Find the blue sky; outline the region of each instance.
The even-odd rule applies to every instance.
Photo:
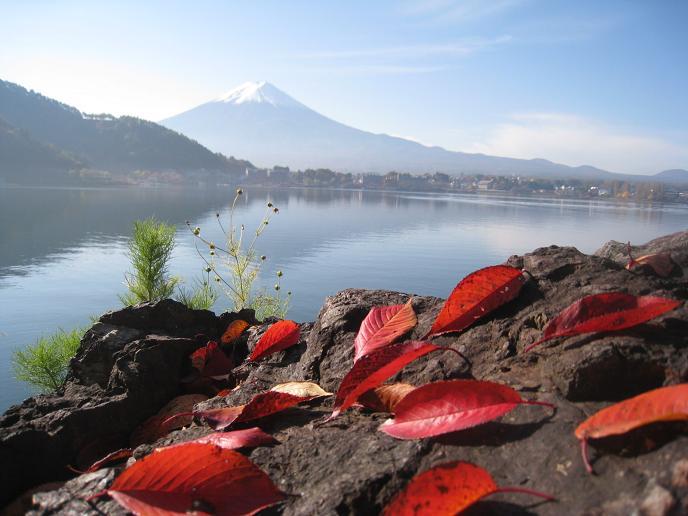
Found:
[[[249,80],[267,80],[305,104],[334,119],[362,129],[402,136],[451,149],[527,158],[542,157],[572,165],[589,164],[620,172],[653,173],[666,168],[688,167],[688,1],[425,0],[375,1],[145,1],[0,1],[0,76],[90,112],[108,112],[158,120],[195,106]]]

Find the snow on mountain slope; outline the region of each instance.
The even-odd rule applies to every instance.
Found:
[[[219,102],[233,104],[241,104],[250,102],[257,103],[266,103],[275,106],[302,107],[306,107],[301,104],[271,84],[265,81],[259,82],[247,82],[217,98],[214,102]]]
[[[287,165],[293,168],[329,168],[340,171],[385,173],[391,171],[419,173],[440,171],[455,174],[462,173],[521,174],[550,177],[602,177],[613,174],[591,167],[569,167],[544,160],[524,160],[448,151],[439,147],[430,147],[411,141],[383,134],[375,134],[350,127],[319,114],[267,82],[248,82],[213,100],[160,122],[161,124],[195,139],[211,149],[229,156],[240,156],[260,166]]]

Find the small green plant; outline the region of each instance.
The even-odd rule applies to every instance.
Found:
[[[192,288],[188,288],[180,284],[177,288],[177,294],[176,299],[191,309],[201,310],[199,309],[210,310],[216,302],[219,297],[219,293],[214,287],[211,282],[209,272],[204,272],[205,276],[194,280],[194,284]]]
[[[125,273],[125,284],[130,292],[119,296],[122,303],[128,306],[143,302],[157,301],[171,296],[179,282],[178,278],[169,276],[168,271],[169,262],[175,243],[176,227],[152,218],[134,222],[132,237],[129,242],[129,256],[133,272]]]
[[[220,218],[220,212],[216,213],[216,219],[226,239],[226,249],[201,237],[201,227],[192,228],[187,220],[187,225],[197,239],[207,249],[208,257],[203,254],[196,243],[196,249],[206,266],[205,271],[214,277],[215,282],[220,286],[230,302],[232,310],[238,311],[244,308],[251,308],[255,310],[256,316],[259,320],[272,316],[284,318],[288,310],[291,292],[283,297],[281,293],[281,282],[282,272],[278,271],[273,293],[269,293],[264,289],[256,291],[254,287],[262,266],[267,259],[266,255],[258,255],[256,243],[269,224],[270,218],[280,212],[272,202],[267,202],[265,215],[254,232],[248,237],[244,224],[236,226],[234,220],[238,199],[244,194],[240,187],[236,193],[230,209],[229,228],[225,228]]]
[[[64,381],[70,360],[76,353],[85,330],[80,328],[67,332],[61,329],[53,335],[39,338],[33,345],[29,345],[25,349],[14,351],[12,359],[15,377],[19,380],[30,384],[45,392],[53,392],[60,388]]]

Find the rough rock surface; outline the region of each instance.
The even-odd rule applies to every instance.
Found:
[[[545,503],[519,494],[498,495],[474,505],[469,514],[679,515],[688,513],[688,427],[685,423],[655,424],[621,436],[590,443],[596,476],[586,474],[573,431],[583,419],[608,404],[653,388],[688,381],[688,310],[685,303],[671,313],[630,330],[553,340],[526,354],[522,350],[540,336],[543,326],[562,309],[584,295],[621,290],[638,295],[659,295],[688,300],[688,232],[663,237],[633,250],[639,255],[657,252],[670,253],[677,266],[670,278],[660,278],[645,268],[626,271],[626,244],[610,242],[591,257],[571,248],[549,247],[509,259],[507,263],[526,270],[530,276],[519,297],[463,332],[433,339],[439,344],[458,348],[470,361],[448,352],[435,352],[410,364],[393,379],[418,385],[446,378],[475,378],[503,382],[521,391],[524,397],[552,402],[557,406],[556,413],[539,406],[521,406],[498,421],[433,439],[400,441],[376,430],[388,415],[353,408],[332,421],[321,424],[331,410],[332,398],[317,400],[257,422],[262,429],[274,435],[279,444],[244,451],[284,491],[294,496],[265,514],[376,514],[415,474],[443,462],[460,459],[476,463],[490,471],[500,485],[529,487],[554,494],[559,501]],[[33,486],[51,481],[71,479],[56,490],[54,483],[33,496],[32,514],[125,514],[124,510],[106,496],[86,503],[87,497],[109,486],[119,470],[116,466],[80,476],[67,471],[67,465],[83,468],[108,452],[126,445],[133,429],[182,390],[182,379],[189,373],[188,354],[218,335],[237,314],[215,317],[212,313],[188,310],[171,300],[106,314],[85,336],[62,393],[54,396],[38,396],[10,409],[0,420],[1,505],[9,502]],[[407,302],[409,294],[381,291],[346,290],[326,300],[315,323],[304,323],[299,344],[235,371],[239,387],[228,396],[212,398],[196,407],[219,407],[244,403],[257,393],[285,381],[310,380],[333,392],[352,364],[353,338],[371,306]],[[412,300],[419,322],[408,338],[422,338],[440,309],[444,300],[417,296]],[[143,457],[157,446],[189,440],[212,431],[196,423],[136,449],[134,459]],[[240,364],[269,325],[255,325],[233,346],[233,359]]]

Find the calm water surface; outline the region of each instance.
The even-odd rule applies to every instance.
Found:
[[[508,256],[549,244],[570,245],[591,253],[609,239],[638,243],[688,227],[688,208],[671,205],[640,205],[599,201],[558,200],[476,195],[454,195],[311,190],[248,190],[241,200],[236,219],[252,229],[262,220],[268,198],[281,209],[258,242],[259,253],[269,256],[261,280],[269,288],[278,269],[284,271],[283,288],[294,293],[289,317],[299,321],[313,320],[326,297],[348,287],[378,288],[445,297],[461,277],[480,267],[503,262]],[[67,329],[88,324],[89,317],[119,306],[118,294],[124,292],[123,274],[127,269],[126,242],[134,220],[154,215],[178,226],[177,247],[171,266],[172,272],[190,279],[199,275],[203,265],[194,248],[194,240],[184,224],[186,219],[201,227],[204,236],[218,243],[223,240],[214,213],[226,218],[233,188],[187,190],[167,188],[93,189],[25,189],[0,187],[0,411],[32,393],[29,388],[13,379],[10,360],[11,351],[61,327]],[[227,308],[222,299],[215,311]]]

